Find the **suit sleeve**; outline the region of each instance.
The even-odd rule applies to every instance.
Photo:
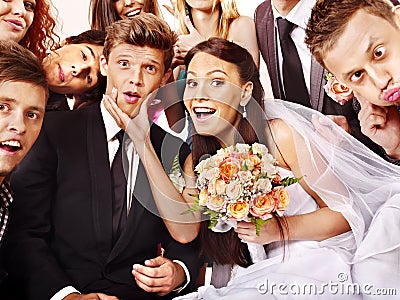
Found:
[[[10,274],[20,282],[22,288],[30,295],[26,298],[37,299],[50,299],[53,295],[66,286],[72,285],[72,281],[65,275],[50,247],[49,243],[52,232],[51,213],[53,198],[56,192],[57,175],[57,157],[56,152],[51,146],[43,128],[38,139],[26,157],[11,178],[11,184],[14,191],[14,204],[6,245],[6,253]]]

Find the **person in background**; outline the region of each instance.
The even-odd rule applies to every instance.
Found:
[[[106,78],[100,73],[100,57],[102,53],[106,34],[104,31],[94,30],[88,30],[78,35],[66,38],[61,44],[58,49],[49,52],[42,62],[44,68],[51,93],[47,106],[47,110],[67,110],[80,108],[100,101],[105,90]]]
[[[315,58],[356,94],[360,104],[359,119],[363,133],[376,143],[381,146],[385,158],[393,163],[400,165],[400,117],[399,108],[400,104],[399,89],[400,74],[397,67],[400,63],[397,58],[397,54],[400,48],[399,35],[400,37],[400,10],[388,1],[347,1],[343,3],[334,1],[319,1],[314,9],[307,28],[307,37],[306,42]],[[343,18],[332,8],[326,9],[332,5],[344,13]],[[368,21],[377,26],[366,26]],[[352,46],[346,43],[352,40]]]
[[[172,204],[182,204],[182,210],[188,207],[164,170],[170,170],[177,156],[178,165],[183,165],[189,152],[187,145],[177,138],[171,136],[154,124],[149,131],[149,124],[144,111],[152,92],[165,83],[171,72],[170,65],[173,55],[173,47],[176,37],[166,23],[152,14],[144,13],[134,17],[113,23],[108,29],[101,64],[102,73],[107,76],[106,96],[103,102],[69,112],[51,112],[47,113],[40,136],[29,154],[10,180],[15,187],[15,217],[10,223],[9,237],[6,244],[7,262],[10,271],[24,294],[23,299],[100,299],[104,300],[125,299],[168,299],[180,292],[184,293],[193,290],[199,267],[197,234],[199,229],[199,224],[178,222],[181,210],[174,211]],[[118,107],[131,118],[136,130],[132,139],[123,139],[124,131],[104,106],[109,96],[117,100]]]
[[[157,0],[90,0],[90,24],[92,29],[105,31],[106,27],[119,20],[132,17],[143,12],[147,13],[151,13],[155,15],[160,18],[162,17],[158,2]]]
[[[46,56],[47,49],[53,48],[57,43],[58,36],[55,32],[56,20],[51,14],[51,3],[46,0],[12,0],[8,1],[0,1],[0,40],[12,40],[27,48],[41,59]]]
[[[355,109],[353,107],[353,98],[349,97],[344,101],[340,103],[332,98],[326,91],[327,80],[326,75],[327,71],[313,58],[304,41],[306,26],[313,6],[317,0],[292,1],[288,0],[266,0],[258,6],[255,12],[255,18],[258,45],[262,56],[266,64],[270,78],[274,98],[295,102],[318,111],[328,116],[336,123],[366,145],[375,152],[379,153],[378,146],[362,133]]]
[[[0,41],[0,250],[3,243],[3,238],[7,231],[7,226],[10,216],[10,211],[13,200],[12,191],[9,184],[9,179],[10,175],[28,152],[38,137],[42,125],[48,92],[45,74],[37,57],[25,48],[13,41]],[[7,273],[2,267],[3,258],[0,251],[0,284],[7,275]],[[0,287],[0,298],[2,298]]]

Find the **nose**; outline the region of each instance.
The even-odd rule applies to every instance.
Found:
[[[209,86],[206,82],[206,80],[199,80],[198,85],[195,91],[195,95],[192,97],[198,100],[208,100],[209,98],[209,91],[210,87]]]
[[[133,3],[132,2],[131,0],[125,0],[124,3],[125,1],[125,6],[129,6]]]
[[[25,8],[24,1],[20,0],[16,0],[18,1],[12,1],[11,6],[12,4],[12,12],[14,15],[18,15],[23,16],[26,14],[26,10]]]
[[[130,80],[129,83],[136,86],[142,86],[143,82],[143,75],[140,69],[138,68],[133,68],[130,76]]]
[[[16,133],[20,135],[25,133],[26,129],[25,119],[24,116],[24,112],[19,111],[15,111],[15,113],[11,115],[8,124],[8,130],[14,133]]]
[[[90,73],[90,66],[86,64],[76,64],[72,65],[72,70],[71,72],[74,77],[76,77],[83,74],[86,75],[89,71]]]
[[[390,82],[391,78],[391,77],[388,71],[387,73],[387,69],[381,66],[378,66],[374,68],[370,68],[370,70],[368,70],[369,75],[371,78],[373,83],[379,90],[383,90],[386,89]]]

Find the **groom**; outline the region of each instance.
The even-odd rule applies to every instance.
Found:
[[[394,7],[388,0],[320,0],[314,8],[307,29],[306,43],[317,60],[354,92],[361,105],[359,116],[362,132],[381,147],[387,160],[400,166],[400,115],[399,111],[400,99],[400,10],[398,6]]]
[[[198,245],[196,241],[185,244],[178,243],[170,235],[162,219],[156,214],[152,186],[155,180],[150,179],[142,161],[137,154],[137,145],[117,139],[121,130],[102,102],[100,105],[94,105],[70,112],[54,112],[47,115],[40,135],[30,154],[12,178],[12,183],[15,187],[15,217],[11,223],[9,239],[7,246],[9,269],[24,293],[23,299],[62,299],[66,300],[95,299],[109,300],[122,299],[169,299],[184,289],[182,293],[192,290],[199,270]],[[165,22],[150,14],[141,14],[133,18],[117,22],[108,28],[102,61],[107,71],[107,95],[116,86],[119,92],[118,105],[123,112],[134,118],[148,95],[164,83],[171,73],[170,65],[173,55],[174,34]],[[170,136],[157,126],[151,126],[150,137],[154,150],[168,169],[179,150],[180,141]],[[127,148],[130,170],[125,187],[116,192],[122,185],[123,176],[117,176],[115,164],[119,150],[124,144]],[[160,189],[170,183],[157,179],[156,183]],[[165,147],[168,140],[174,147]],[[188,149],[185,143],[180,149]],[[132,276],[132,266],[136,269]],[[152,213],[148,206],[154,208]]]

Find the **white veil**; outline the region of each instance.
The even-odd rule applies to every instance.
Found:
[[[292,129],[302,173],[306,182],[322,199],[331,209],[342,213],[349,223],[351,227],[355,242],[354,248],[348,242],[352,255],[358,247],[357,253],[350,262],[355,263],[378,253],[383,253],[399,247],[399,239],[388,236],[371,236],[373,231],[383,234],[381,229],[375,229],[364,239],[374,216],[377,211],[381,211],[387,206],[399,208],[400,204],[400,167],[386,161],[370,150],[360,142],[348,134],[328,118],[316,111],[290,102],[279,100],[265,100],[265,112],[268,120],[279,118],[285,121]],[[400,236],[400,224],[393,224],[392,235]],[[334,238],[332,242],[337,243],[345,242],[348,237],[341,235]],[[382,227],[381,221],[374,220],[373,225]],[[393,221],[387,220],[390,225]]]

